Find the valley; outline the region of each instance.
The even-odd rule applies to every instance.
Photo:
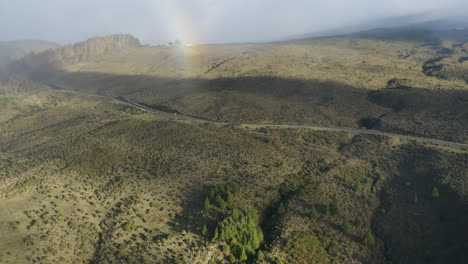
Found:
[[[466,75],[467,40],[451,32],[437,35],[439,41],[422,33],[415,38],[405,39],[406,34],[381,31],[349,35],[269,43],[154,46],[143,45],[131,35],[116,35],[98,38],[25,56],[7,65],[0,85],[0,263],[463,263],[467,259],[468,183],[468,85]]]

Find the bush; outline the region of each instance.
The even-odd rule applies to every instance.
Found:
[[[350,223],[346,220],[345,220],[341,227],[342,231],[345,233],[349,233],[351,229],[351,227]]]
[[[229,256],[229,262],[234,263],[236,260],[235,256],[232,254],[230,255]]]
[[[287,239],[284,247],[284,251],[287,255],[285,259],[287,263],[307,263],[314,264],[325,263],[329,263],[330,261],[328,254],[321,242],[317,237],[313,231],[307,231],[303,232],[296,232],[291,236]]]
[[[278,208],[278,214],[280,215],[284,215],[285,213],[285,208],[282,202],[281,202]]]
[[[309,213],[309,216],[314,219],[314,218],[318,217],[318,213],[314,205],[312,205],[312,207]]]
[[[208,231],[206,225],[206,223],[203,227],[202,231],[202,235],[206,237],[208,233]]]
[[[434,187],[432,193],[432,197],[435,199],[439,198],[439,192],[437,187]]]
[[[371,232],[367,232],[369,233],[366,233],[365,237],[364,237],[362,242],[365,246],[370,247],[374,246],[375,242],[374,236],[373,236]]]

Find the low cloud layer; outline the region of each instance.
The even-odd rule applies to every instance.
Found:
[[[85,0],[75,1],[53,0],[36,1],[26,0],[0,0],[0,40],[29,39],[39,39],[55,41],[61,43],[70,43],[91,37],[116,33],[130,33],[141,39],[145,43],[163,43],[178,38],[187,43],[209,43],[277,40],[290,36],[372,22],[384,18],[426,13],[426,17],[440,18],[458,16],[464,16],[468,10],[468,1],[464,0],[335,0],[326,1],[306,0],[287,1],[281,0],[142,0],[135,1],[121,0]]]

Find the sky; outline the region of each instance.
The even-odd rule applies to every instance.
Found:
[[[0,0],[0,40],[33,39],[49,40],[63,44],[85,40],[91,37],[122,33],[132,34],[147,44],[162,44],[177,38],[186,44],[267,41],[283,39],[291,36],[328,30],[375,21],[379,19],[417,14],[425,14],[431,17],[441,17],[462,16],[468,13],[468,0]]]

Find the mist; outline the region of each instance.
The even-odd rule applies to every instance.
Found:
[[[186,43],[256,42],[279,40],[292,36],[324,31],[353,26],[358,29],[360,25],[371,25],[376,21],[386,21],[390,24],[391,18],[414,15],[421,20],[427,20],[463,16],[468,10],[468,0],[410,0],[339,0],[323,1],[299,0],[295,1],[265,0],[229,0],[224,1],[214,0],[144,0],[136,1],[114,0],[88,0],[74,1],[52,0],[39,1],[21,0],[0,0],[0,41],[23,39],[37,39],[53,41],[62,44],[71,43],[92,37],[118,33],[129,33],[137,37],[144,43],[161,44],[178,38]],[[383,27],[382,23],[375,23]]]

